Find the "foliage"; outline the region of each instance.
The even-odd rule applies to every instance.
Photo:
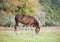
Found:
[[[12,17],[12,15],[7,13],[7,12],[1,10],[0,13],[0,26],[10,26],[11,25],[11,21],[10,20]]]
[[[38,0],[0,0],[0,12],[4,12],[4,14],[3,15],[0,13],[1,16],[0,16],[1,18],[0,21],[1,23],[0,24],[4,26],[4,25],[11,25],[12,21],[14,26],[14,19],[13,19],[16,14],[27,14],[27,15],[32,15],[32,16],[37,14],[37,12],[40,9],[40,5]],[[4,21],[3,21],[3,17],[4,17]],[[4,24],[2,24],[2,21]],[[8,22],[8,24],[6,22]],[[1,11],[1,10],[3,10]],[[2,16],[4,16],[2,17]],[[12,20],[13,20],[13,21]],[[5,22],[4,21],[5,21]]]
[[[41,5],[44,7],[44,11],[46,12],[46,22],[45,20],[46,25],[52,25],[50,26],[55,25],[60,25],[60,18],[59,20],[60,16],[60,1],[58,0],[40,0]]]
[[[7,26],[7,25],[14,25],[14,17],[16,14],[26,14],[26,15],[30,15],[34,17],[36,17],[37,20],[39,20],[39,23],[41,21],[41,23],[42,25],[49,25],[49,26],[52,26],[52,25],[55,26],[55,25],[60,25],[60,19],[59,18],[60,18],[60,0],[0,0],[0,16],[1,18],[0,18],[0,27],[2,24],[3,26],[6,25]],[[2,13],[4,14],[2,15]],[[4,23],[3,21],[5,21]],[[3,20],[4,17],[4,20]],[[3,22],[3,23],[2,22]]]
[[[6,23],[7,25],[8,19],[5,14],[6,14],[6,13],[2,11],[1,13],[0,11],[0,25],[3,26],[4,25],[5,27]]]

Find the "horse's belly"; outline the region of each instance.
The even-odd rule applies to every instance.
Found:
[[[30,23],[30,20],[25,20],[22,22],[26,24]]]

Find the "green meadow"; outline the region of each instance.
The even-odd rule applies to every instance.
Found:
[[[60,42],[60,33],[58,32],[40,32],[39,35],[33,36],[31,31],[25,31],[27,32],[20,31],[22,32],[17,32],[17,34],[13,33],[15,32],[10,32],[6,31],[8,32],[0,32],[0,42]]]

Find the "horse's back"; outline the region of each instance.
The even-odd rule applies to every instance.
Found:
[[[37,22],[37,20],[32,16],[21,14],[19,14],[15,16],[15,21],[21,22],[27,24],[31,24],[35,22]]]

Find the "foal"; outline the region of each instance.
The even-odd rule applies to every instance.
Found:
[[[17,28],[19,22],[25,25],[29,26],[33,25],[33,27],[36,27],[35,30],[36,35],[38,32],[39,34],[40,29],[38,21],[33,17],[28,15],[20,14],[18,15],[16,15],[15,18],[15,24],[16,22],[15,26],[15,30],[14,28],[15,32]]]

